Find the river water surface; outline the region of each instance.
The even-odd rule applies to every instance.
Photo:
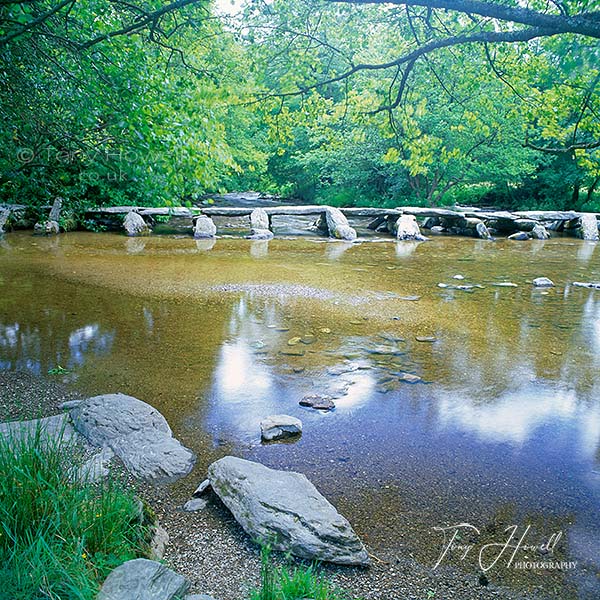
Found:
[[[135,240],[112,234],[72,233],[49,239],[16,232],[0,240],[0,368],[45,374],[58,364],[70,371],[64,379],[86,394],[123,391],[156,406],[167,418],[176,436],[199,455],[195,474],[177,485],[187,497],[212,461],[228,453],[305,473],[350,521],[373,553],[409,553],[433,568],[444,546],[441,528],[464,522],[478,529],[464,528],[456,541],[475,548],[462,563],[457,549],[442,560],[477,572],[486,567],[507,538],[506,527],[518,526],[513,544],[525,533],[524,548],[518,551],[514,561],[569,561],[575,564],[558,571],[552,565],[531,570],[515,568],[507,551],[485,575],[491,580],[539,590],[550,597],[600,598],[600,292],[571,286],[574,281],[600,281],[600,247],[573,239],[520,242],[441,238],[422,243],[369,240],[356,245],[305,238],[257,242],[222,237],[213,244],[171,234]],[[299,416],[305,431],[296,443],[261,445],[259,421],[277,412]],[[310,393],[333,395],[337,409],[324,414],[298,406],[299,399]],[[556,288],[534,289],[532,278],[551,277]],[[482,286],[464,291],[437,284]],[[552,551],[538,547],[554,534]],[[422,378],[416,383],[404,382],[406,372]],[[485,543],[499,544],[483,552],[480,565],[479,552]]]

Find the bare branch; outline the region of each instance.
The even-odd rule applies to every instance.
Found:
[[[525,8],[506,5],[484,0],[327,0],[331,2],[339,2],[353,4],[392,4],[404,6],[420,6],[432,9],[442,9],[460,13],[496,19],[500,21],[519,24],[546,30],[547,34],[572,33],[600,39],[600,29],[599,12],[582,13],[570,16],[562,14],[554,14],[544,13]]]

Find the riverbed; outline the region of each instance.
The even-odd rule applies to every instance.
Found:
[[[437,237],[426,243],[397,242],[372,236],[360,243],[331,242],[314,237],[290,237],[264,242],[231,237],[198,242],[185,235],[156,235],[146,238],[77,232],[47,238],[20,231],[0,240],[0,368],[44,375],[61,365],[66,371],[59,379],[84,394],[130,393],[161,410],[177,436],[198,455],[197,467],[173,490],[185,501],[212,461],[228,453],[306,474],[351,523],[374,555],[410,555],[429,568],[436,566],[445,544],[441,528],[465,522],[456,543],[474,547],[463,561],[457,548],[440,561],[517,590],[539,590],[540,597],[600,597],[600,292],[572,286],[575,281],[600,281],[600,250],[595,244],[567,238],[522,242]],[[295,443],[261,445],[259,421],[278,412],[302,418],[305,432]],[[326,413],[298,406],[306,394],[330,395],[337,407]],[[511,533],[533,548],[503,554],[494,566],[485,571]],[[550,277],[556,287],[536,289],[531,282],[539,276]],[[564,562],[560,570],[552,565],[516,568],[516,562]],[[479,555],[484,544],[498,544]]]

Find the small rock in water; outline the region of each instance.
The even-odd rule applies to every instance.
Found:
[[[421,296],[413,295],[411,296],[399,296],[398,298],[399,300],[408,301],[416,301],[420,300]]]
[[[554,287],[555,284],[549,278],[545,277],[541,277],[534,279],[532,283],[534,287]]]
[[[319,410],[327,411],[331,410],[335,408],[335,404],[330,396],[326,395],[313,394],[305,396],[301,399],[299,403],[301,406],[308,407]]]
[[[290,346],[292,346],[296,345],[301,341],[301,337],[292,337],[292,338],[288,340],[287,344]]]
[[[331,333],[331,329],[329,328],[321,328],[320,327],[319,332],[325,334],[329,334]]]
[[[493,286],[498,287],[514,288],[518,287],[518,285],[514,283],[510,282],[498,282],[496,283],[492,283]]]
[[[260,425],[261,429],[261,436],[264,441],[272,441],[300,435],[302,432],[302,422],[297,418],[287,415],[272,415],[261,421]]]
[[[282,355],[291,356],[304,356],[305,353],[303,349],[291,347],[291,348],[280,350],[280,354]]]
[[[305,367],[301,366],[296,366],[298,367],[293,367],[293,372],[298,374],[303,372],[307,369]]]
[[[436,338],[432,336],[415,336],[415,340],[419,342],[432,343],[437,341],[437,338]]]
[[[530,235],[526,232],[517,232],[513,234],[508,236],[509,241],[510,240],[517,241],[526,241],[530,239]]]
[[[444,289],[449,287],[449,285],[445,283],[439,283],[436,285],[440,288]]]
[[[396,335],[392,333],[384,332],[380,334],[378,336],[387,341],[395,343],[402,342],[406,341],[405,340],[404,338]]]
[[[406,373],[404,372],[402,373],[398,373],[398,379],[401,381],[412,384],[417,383],[419,383],[423,381],[421,377],[410,373]]]
[[[328,368],[327,372],[329,375],[336,376],[356,371],[359,367],[355,364],[341,364]]]
[[[600,289],[600,282],[573,282],[573,286],[591,289]]]
[[[316,336],[312,335],[313,334],[310,334],[303,336],[300,340],[301,343],[308,345],[313,344],[316,340]]]
[[[458,274],[453,276],[453,279],[458,280],[463,280],[466,278],[462,275]]]

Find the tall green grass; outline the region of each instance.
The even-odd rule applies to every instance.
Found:
[[[15,600],[92,600],[98,591],[100,583],[112,569],[127,560],[140,556],[146,547],[147,529],[142,522],[139,503],[133,495],[112,483],[97,484],[75,476],[83,461],[74,444],[63,435],[53,438],[38,430],[30,433],[0,436],[0,597]]]
[[[261,556],[261,583],[260,588],[250,591],[249,600],[302,600],[306,598],[313,600],[351,600],[351,596],[332,584],[319,570],[318,565],[314,563],[309,566],[286,566],[278,567],[274,565],[271,559],[271,552],[269,546],[263,546]]]

